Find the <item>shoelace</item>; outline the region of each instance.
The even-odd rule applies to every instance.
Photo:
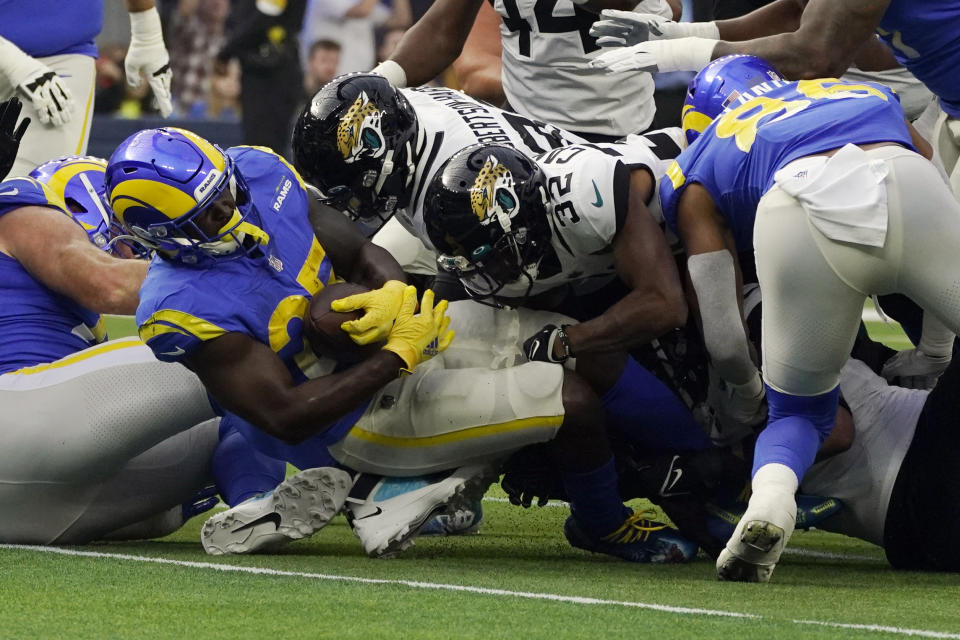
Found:
[[[632,513],[618,529],[602,538],[602,540],[619,544],[646,541],[652,532],[667,528],[666,524],[649,519],[657,515],[653,509],[646,509]]]

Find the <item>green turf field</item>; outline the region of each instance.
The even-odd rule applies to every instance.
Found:
[[[823,532],[797,532],[770,585],[718,584],[711,560],[703,557],[686,566],[639,566],[570,549],[562,535],[565,507],[522,510],[507,503],[497,487],[484,499],[485,523],[478,536],[422,540],[394,560],[367,559],[341,516],[310,540],[295,543],[274,555],[220,558],[205,556],[198,541],[201,517],[164,540],[58,549],[0,547],[0,638],[415,638],[763,638],[878,638],[904,636],[960,639],[960,575],[895,573],[886,566],[881,550],[866,543]],[[872,323],[871,332],[899,345],[895,328]],[[128,325],[113,325],[116,336]]]

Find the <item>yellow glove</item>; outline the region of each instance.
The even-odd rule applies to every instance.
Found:
[[[390,333],[401,306],[406,286],[402,281],[390,280],[379,289],[332,301],[331,309],[336,312],[346,312],[363,309],[365,314],[358,319],[342,323],[341,328],[348,333],[353,341],[361,346],[386,339]]]
[[[448,331],[450,320],[445,314],[448,304],[445,299],[434,307],[434,294],[430,289],[424,293],[420,305],[420,313],[415,315],[416,307],[416,288],[408,285],[404,291],[402,304],[387,342],[383,349],[396,353],[405,362],[407,370],[412,371],[416,366],[443,351],[449,346],[454,336],[454,331]]]

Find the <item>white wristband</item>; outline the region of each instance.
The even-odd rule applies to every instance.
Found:
[[[396,62],[392,60],[387,60],[382,62],[372,69],[371,72],[381,75],[387,79],[391,84],[398,88],[402,88],[407,86],[407,78],[404,69]]]
[[[720,39],[719,30],[715,22],[684,22],[674,23],[670,25],[671,29],[676,31],[676,35],[672,35],[673,38],[688,37],[706,38],[716,40]]]
[[[922,334],[917,348],[925,354],[932,357],[948,357],[952,355],[955,334],[932,314],[924,310],[922,318]]]
[[[130,12],[131,38],[146,43],[151,43],[157,40],[162,41],[162,30],[160,17],[157,8],[153,7],[144,11]]]
[[[753,399],[760,397],[763,393],[764,389],[761,377],[759,373],[746,383],[741,385],[735,385],[731,383],[734,393],[735,393],[744,398]]]
[[[661,47],[659,58],[658,71],[662,72],[677,71],[699,71],[710,63],[714,49],[719,40],[694,37],[686,37],[673,40],[660,40],[655,43]]]
[[[34,59],[29,56],[13,43],[0,36],[0,73],[6,76],[11,85],[15,87],[21,83],[39,63]]]

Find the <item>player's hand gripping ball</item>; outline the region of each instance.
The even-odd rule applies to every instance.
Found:
[[[316,356],[331,358],[342,364],[353,364],[361,361],[380,350],[384,341],[375,342],[365,345],[358,345],[342,327],[344,323],[359,320],[363,315],[363,309],[345,312],[333,311],[331,307],[333,301],[369,291],[366,287],[352,283],[336,283],[328,286],[316,294],[311,301],[304,328],[304,334]]]
[[[419,313],[415,313],[417,304],[417,289],[412,286],[406,286],[401,307],[387,341],[383,348],[396,354],[403,360],[407,371],[412,371],[419,364],[430,359],[445,350],[454,338],[454,331],[449,330],[450,320],[445,314],[449,303],[444,299],[434,306],[434,295],[432,290],[426,290],[421,300]]]
[[[389,336],[400,309],[406,287],[405,283],[395,280],[389,280],[378,290],[369,290],[333,301],[330,306],[334,311],[343,312],[361,311],[361,315],[356,319],[345,322],[342,327],[358,345],[364,345],[385,340]]]

